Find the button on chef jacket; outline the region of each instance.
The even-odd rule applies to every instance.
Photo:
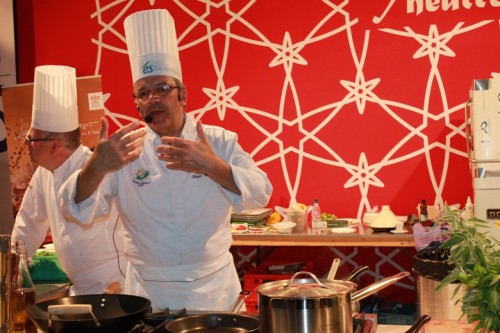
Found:
[[[238,144],[236,134],[220,127],[204,125],[204,131],[216,154],[231,165],[233,177],[242,195],[237,195],[224,189],[205,175],[166,169],[166,162],[158,160],[156,150],[161,138],[148,127],[141,156],[117,171],[107,175],[101,183],[99,189],[90,197],[78,204],[73,203],[78,173],[73,174],[68,180],[61,195],[73,204],[66,206],[68,213],[84,223],[109,210],[110,198],[117,197],[123,221],[131,239],[126,245],[126,253],[137,276],[131,277],[134,281],[127,281],[130,290],[155,293],[145,295],[158,307],[178,308],[183,303],[169,304],[168,298],[170,289],[183,288],[182,282],[192,282],[197,289],[195,294],[187,292],[185,304],[191,309],[229,310],[241,288],[229,252],[232,241],[230,224],[231,206],[237,211],[249,208],[263,207],[267,204],[272,191],[272,186],[266,174],[258,168],[250,156]],[[180,137],[192,140],[198,140],[194,119],[188,114]],[[216,287],[222,288],[229,283],[236,286],[229,296],[210,292]],[[191,299],[195,295],[201,300],[197,302]],[[221,306],[220,296],[226,298]],[[202,295],[204,290],[213,295]],[[206,280],[204,285],[196,282]]]
[[[109,214],[103,216],[99,219],[88,224],[84,224],[66,221],[58,207],[56,195],[61,185],[75,170],[79,170],[92,152],[87,148],[81,145],[64,163],[52,172],[40,166],[36,169],[25,193],[16,219],[12,234],[12,241],[19,240],[25,240],[28,256],[33,256],[44,240],[50,227],[53,243],[61,266],[73,284],[71,291],[74,294],[94,294],[103,293],[106,287],[114,280],[124,284],[124,275],[126,268],[126,259],[124,255],[124,230],[115,206],[111,206]],[[122,273],[120,272],[119,264],[121,264]]]

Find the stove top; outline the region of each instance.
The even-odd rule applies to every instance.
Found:
[[[133,328],[127,333],[159,333],[168,332],[165,327],[167,323],[175,319],[180,318],[187,316],[187,311],[185,308],[176,311],[172,311],[168,308],[163,310],[152,313],[146,314],[142,320]]]
[[[189,311],[189,315],[185,308],[180,310],[171,310],[167,308],[163,310],[152,313],[146,314],[142,320],[133,328],[127,333],[170,333],[166,328],[167,323],[175,319],[193,315],[213,313],[214,312],[202,311]],[[375,333],[377,324],[376,315],[366,315],[362,313],[357,315],[353,319],[353,333]],[[241,314],[258,317],[258,313],[254,312],[255,313],[239,313]]]

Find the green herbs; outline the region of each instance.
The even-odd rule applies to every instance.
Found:
[[[473,332],[500,332],[500,256],[499,241],[488,235],[487,228],[491,228],[487,222],[476,218],[465,220],[461,218],[463,210],[451,210],[445,206],[445,215],[439,221],[449,224],[453,229],[449,235],[449,239],[441,245],[441,248],[450,249],[448,261],[456,266],[442,281],[437,289],[457,281],[466,286],[465,295],[458,301],[462,301],[462,311],[469,323],[477,322]]]

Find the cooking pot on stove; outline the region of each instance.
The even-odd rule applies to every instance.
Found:
[[[411,274],[405,271],[379,281],[356,292],[357,285],[350,281],[318,279],[313,273],[301,271],[294,274],[290,280],[281,280],[265,283],[256,288],[259,300],[260,333],[315,333],[319,332],[330,333],[352,333],[352,318],[353,314],[352,304],[388,286]],[[309,275],[310,278],[304,279],[296,278],[301,275]]]

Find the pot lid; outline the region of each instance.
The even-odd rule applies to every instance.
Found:
[[[314,274],[309,272],[296,272],[290,280],[281,280],[265,283],[256,288],[257,293],[270,297],[277,298],[318,298],[344,295],[356,289],[357,285],[354,283],[349,281],[331,280],[318,280]],[[297,279],[296,277],[306,274],[313,278],[307,279]]]

